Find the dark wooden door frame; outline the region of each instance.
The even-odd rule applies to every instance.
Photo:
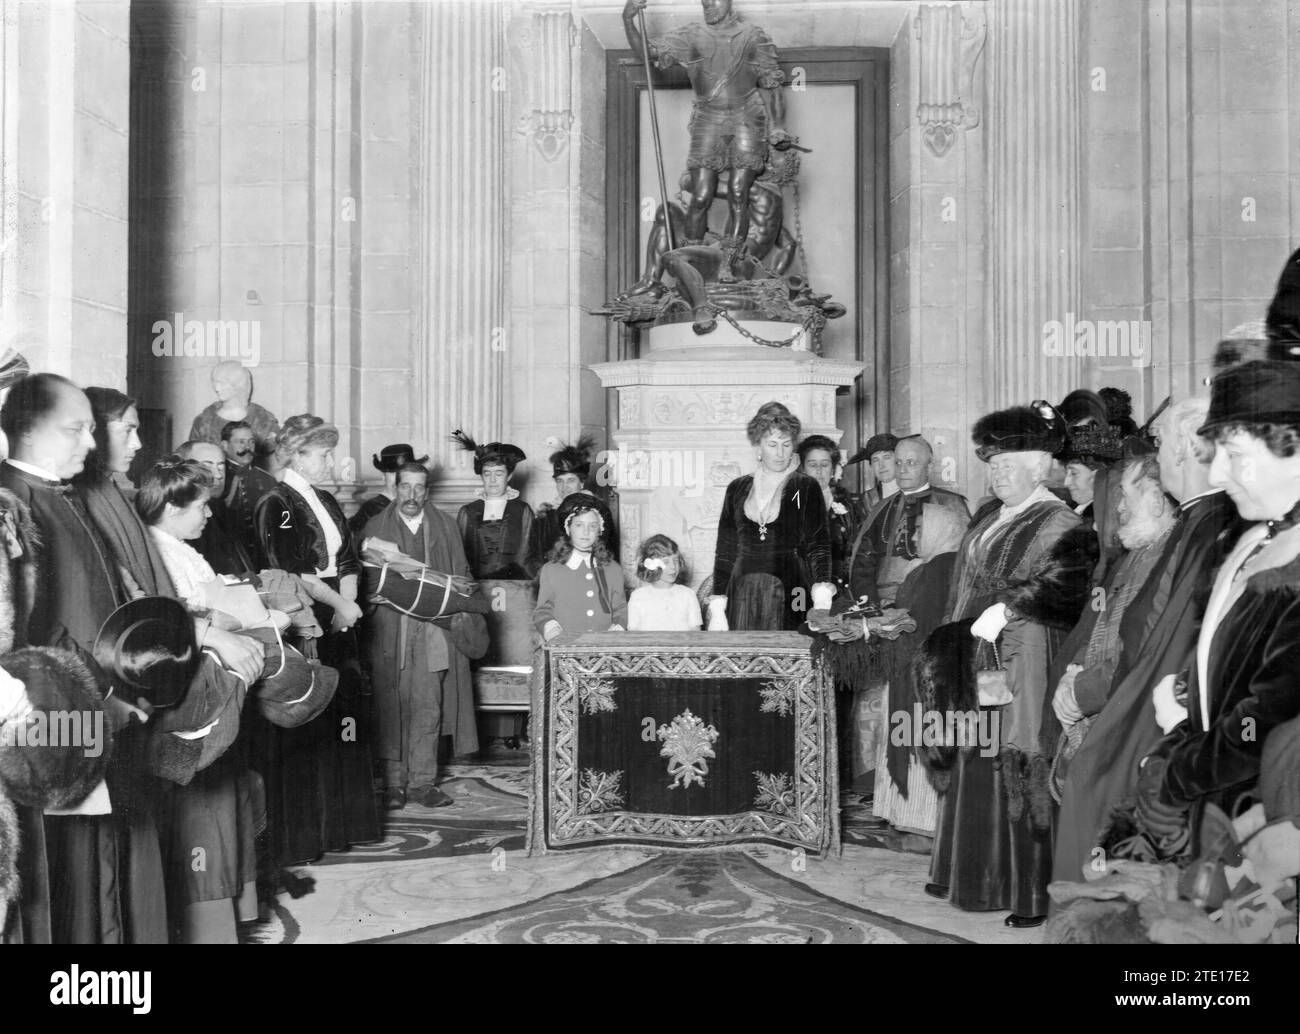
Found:
[[[872,183],[870,212],[864,204],[857,205],[855,292],[850,304],[859,315],[854,357],[867,365],[854,387],[857,445],[877,431],[890,427],[889,396],[889,48],[859,47],[783,48],[780,63],[789,83],[794,67],[802,67],[807,84],[849,84],[854,87],[857,124],[857,157],[853,171],[855,195],[861,200],[865,183]],[[613,297],[638,279],[642,260],[639,238],[640,93],[648,87],[643,60],[629,50],[606,51],[606,255],[606,297]],[[611,361],[637,357],[639,334],[620,323],[608,357]],[[682,68],[676,67],[667,72],[655,70],[655,89],[688,89],[690,84]],[[678,173],[668,169],[670,188]]]

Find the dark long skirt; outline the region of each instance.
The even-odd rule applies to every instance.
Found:
[[[188,785],[171,787],[164,840],[168,877],[168,901],[173,927],[173,940],[189,943],[234,942],[237,919],[254,919],[256,914],[236,916],[237,901],[257,876],[253,803],[248,754],[248,733],[242,730],[233,746],[210,766],[197,774]],[[223,914],[217,909],[195,909],[202,902],[229,901],[229,909]],[[195,913],[222,917],[218,924],[195,924]],[[249,706],[246,716],[256,709]]]
[[[261,776],[265,784],[267,821],[266,850],[270,859],[284,866],[310,862],[328,851],[346,850],[350,845],[377,841],[381,836],[369,743],[370,699],[359,663],[354,631],[301,641],[289,641],[304,654],[340,671],[339,686],[329,706],[319,717],[296,729],[282,729],[270,724],[253,707],[246,711],[252,731],[252,766]],[[317,621],[328,630],[330,618],[328,608],[317,608]]]
[[[69,944],[167,944],[168,921],[159,833],[155,813],[164,785],[144,772],[145,732],[133,722],[115,734],[114,755],[105,774],[113,813],[102,815],[42,815],[38,808],[19,808],[21,902],[3,934],[6,942]]]
[[[931,865],[931,882],[948,887],[951,904],[968,911],[1007,910],[1024,917],[1047,914],[1049,900],[1045,890],[1051,874],[1052,830],[1036,830],[1027,800],[1018,820],[1010,817],[1002,762],[998,757],[981,757],[977,749],[962,749],[953,767],[951,783],[942,800]]]
[[[344,850],[350,845],[377,841],[381,837],[370,743],[371,733],[371,698],[360,665],[359,648],[355,629],[344,633],[333,633],[315,641],[321,662],[340,671],[338,688],[329,707],[319,720],[303,728],[314,726],[319,745],[317,779],[322,809],[321,836],[327,850]],[[290,737],[299,730],[286,730]],[[321,623],[328,628],[326,617]]]

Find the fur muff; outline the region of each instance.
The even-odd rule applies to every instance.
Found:
[[[1004,747],[1000,752],[999,757],[1008,808],[1008,816],[1014,821],[1019,821],[1023,815],[1025,807],[1029,807],[1031,824],[1036,830],[1045,831],[1051,828],[1053,803],[1050,791],[1050,761],[1042,756],[1030,756],[1014,748]]]
[[[52,718],[61,712],[74,714],[80,723],[88,715],[98,726],[96,733],[101,736],[95,756],[91,756],[86,743],[39,746],[0,742],[0,792],[23,805],[44,808],[64,808],[81,802],[103,778],[111,754],[112,738],[107,715],[96,721],[94,715],[104,713],[96,682],[84,662],[68,651],[42,647],[21,649],[2,658],[3,669],[25,683],[26,695],[33,708]]]
[[[1019,617],[1037,623],[1066,630],[1072,628],[1079,618],[1087,601],[1091,575],[1099,556],[1097,534],[1090,528],[1079,526],[1065,533],[1041,557],[1026,581],[1009,590],[1005,601]]]
[[[978,692],[975,680],[976,648],[977,642],[970,632],[973,620],[964,620],[943,625],[933,631],[915,655],[912,662],[913,677],[923,709],[932,713],[975,710],[978,706]],[[955,763],[958,749],[955,745],[927,745],[919,751],[920,758],[931,771],[931,780],[937,792],[942,793],[948,789],[951,767]]]

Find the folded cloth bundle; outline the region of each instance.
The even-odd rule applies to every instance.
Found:
[[[295,649],[287,645],[269,628],[243,633],[262,642],[264,646],[264,665],[261,675],[251,688],[260,713],[271,723],[282,728],[295,728],[319,716],[331,702],[338,687],[339,675],[338,670],[308,659]]]
[[[895,641],[900,635],[915,632],[917,624],[906,609],[888,608],[878,617],[867,617],[867,627],[872,635]]]
[[[372,602],[390,607],[408,616],[423,620],[431,620],[459,613],[487,614],[490,610],[490,603],[477,584],[466,578],[436,571],[397,550],[391,543],[368,538],[362,555],[365,597]]]
[[[260,593],[267,608],[288,613],[295,634],[305,638],[315,638],[323,635],[323,630],[317,621],[313,609],[313,597],[300,577],[278,569],[267,569],[259,572]]]

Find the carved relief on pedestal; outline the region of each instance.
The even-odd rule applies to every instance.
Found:
[[[971,129],[979,124],[980,114],[974,103],[974,70],[986,38],[987,26],[982,8],[972,7],[922,5],[916,12],[916,33],[919,44],[920,85],[917,112],[917,119],[924,128],[923,138],[933,154],[941,158],[951,149],[958,129]]]
[[[824,388],[815,391],[813,402],[813,421],[820,426],[833,426],[835,422],[835,407],[833,390]]]
[[[635,573],[637,552],[643,539],[641,519],[641,504],[636,502],[623,502],[619,509],[619,535],[621,547],[621,561],[625,572],[634,577]]]
[[[620,429],[626,429],[640,424],[641,418],[640,391],[637,387],[628,389],[619,389],[619,425]]]

